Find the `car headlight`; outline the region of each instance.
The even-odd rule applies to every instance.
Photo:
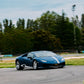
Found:
[[[62,58],[61,61],[64,61],[66,59]]]
[[[40,61],[45,62],[46,62],[48,61],[42,60]]]

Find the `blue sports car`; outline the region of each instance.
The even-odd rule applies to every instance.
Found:
[[[39,69],[37,68],[48,67],[46,68],[53,67],[57,67],[57,66],[61,68],[65,66],[65,62],[64,58],[58,55],[53,52],[49,51],[36,51],[32,52],[26,53],[16,58],[15,62],[16,64],[16,69],[19,70],[23,70],[25,66],[28,66],[33,67],[34,70]]]

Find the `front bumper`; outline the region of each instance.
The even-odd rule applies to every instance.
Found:
[[[63,63],[55,64],[47,64],[45,63],[41,64],[41,67],[50,67],[55,68],[53,67],[60,68],[61,68],[65,66],[65,62],[61,62]],[[40,66],[39,65],[39,67],[40,67]]]

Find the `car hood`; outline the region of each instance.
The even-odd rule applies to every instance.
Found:
[[[44,62],[42,60],[46,61],[46,63],[51,63],[52,64],[56,63],[60,63],[62,58],[64,57],[59,56],[55,55],[57,56],[52,56],[40,57],[36,57],[36,59],[41,61]]]

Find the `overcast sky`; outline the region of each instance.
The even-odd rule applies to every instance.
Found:
[[[0,0],[0,22],[4,21],[2,20],[6,18],[8,19],[12,19],[14,23],[19,19],[17,18],[24,18],[25,20],[29,18],[31,19],[35,19],[41,16],[41,14],[49,10],[50,11],[54,11],[59,14],[63,13],[62,12],[63,9],[66,14],[66,16],[71,17],[73,16],[72,10],[70,9],[72,9],[72,5],[75,4],[76,4],[75,16],[76,15],[78,15],[80,20],[81,16],[81,14],[84,13],[84,0]]]

